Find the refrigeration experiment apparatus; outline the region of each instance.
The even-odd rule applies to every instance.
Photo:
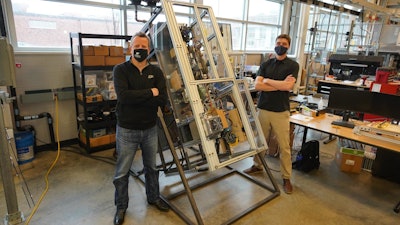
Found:
[[[229,39],[229,34],[222,24],[217,23],[211,7],[189,3],[165,0],[161,2],[161,7],[155,7],[150,18],[141,30],[148,33],[152,41],[152,56],[156,55],[156,61],[163,71],[166,78],[169,99],[173,115],[173,122],[180,135],[174,135],[167,126],[172,123],[164,121],[163,113],[159,113],[171,152],[195,214],[198,224],[203,224],[202,220],[182,169],[199,171],[206,170],[211,172],[222,168],[249,157],[265,151],[268,147],[259,122],[256,115],[256,110],[246,81],[237,79],[234,73],[232,62],[227,53],[225,42]],[[253,181],[271,192],[271,195],[263,199],[240,214],[228,220],[225,224],[229,224],[279,195],[279,189],[263,157],[261,157],[264,168],[273,187]],[[197,157],[188,156],[190,151],[195,149],[191,146],[197,146],[194,151],[198,153]],[[179,160],[176,152],[179,148],[183,148],[182,156]],[[182,216],[188,224],[192,224],[186,216]],[[245,178],[250,179],[250,177],[241,173]],[[164,171],[166,175],[169,171]]]
[[[154,24],[149,30],[157,60],[166,77],[169,95],[176,123],[180,127],[188,125],[192,141],[199,140],[208,163],[208,169],[212,171],[256,154],[267,149],[267,145],[259,122],[256,118],[255,106],[246,107],[246,102],[253,102],[246,84],[235,77],[232,64],[227,53],[221,32],[221,25],[217,23],[210,7],[202,6],[186,3],[170,1],[161,1],[166,21]],[[179,7],[179,12],[189,13],[185,23],[178,23],[177,19],[179,16],[175,14],[176,7]]]

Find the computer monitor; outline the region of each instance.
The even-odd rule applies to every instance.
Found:
[[[334,125],[345,126],[351,128],[355,126],[349,121],[350,113],[353,112],[368,113],[377,115],[382,116],[389,119],[400,120],[400,96],[396,95],[382,93],[378,92],[374,92],[364,91],[354,89],[346,88],[331,88],[329,96],[328,104],[327,108],[332,109],[339,110],[343,110],[343,117],[341,121],[334,121]]]
[[[367,112],[371,112],[371,107],[373,103],[373,93],[368,91],[354,89],[352,88],[342,88],[332,87],[330,90],[329,99],[327,108],[337,110],[343,110],[342,120],[335,121],[331,124],[352,128],[353,128],[355,124],[348,120],[350,119],[351,112],[358,112],[362,113]]]
[[[382,93],[376,92],[372,92],[373,98],[371,107],[371,111],[370,113],[382,116],[387,118],[392,119],[399,121],[400,119],[400,96],[396,95]]]

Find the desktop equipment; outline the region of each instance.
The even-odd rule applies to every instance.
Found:
[[[371,110],[367,112],[385,117],[392,120],[396,120],[399,121],[400,119],[400,96],[398,95],[389,94],[378,92],[371,92],[373,96],[371,108]]]
[[[372,92],[346,88],[336,88],[332,87],[330,91],[327,109],[342,110],[343,112],[342,116],[342,120],[334,121],[331,123],[335,125],[342,126],[352,128],[355,126],[353,122],[349,121],[352,112],[360,112],[358,113],[370,112],[373,99],[373,94]]]
[[[336,88],[332,87],[330,91],[329,99],[327,108],[337,110],[344,110],[342,121],[335,121],[334,124],[336,125],[349,127],[354,129],[354,125],[348,120],[352,112],[365,113],[369,113],[385,117],[388,121],[392,120],[393,121],[400,121],[400,96],[396,95],[387,94],[378,92],[372,92],[353,89],[343,88]]]
[[[375,76],[377,68],[383,66],[384,56],[365,56],[353,55],[335,54],[331,54],[329,58],[330,65],[329,74],[335,75],[337,80],[349,80],[354,81],[363,76],[361,75]]]
[[[255,79],[255,78],[260,66],[256,65],[245,65],[244,68],[244,76],[247,77],[251,77]]]
[[[397,75],[397,71],[396,68],[392,67],[378,67],[376,71],[375,82],[378,83],[382,84],[387,84],[388,82],[392,82]]]
[[[370,111],[365,111],[371,113],[388,118],[384,121],[375,122],[365,125],[358,126],[354,128],[353,132],[362,135],[395,143],[400,145],[400,126],[397,124],[400,119],[400,96],[381,93],[379,92],[371,92],[372,96]]]

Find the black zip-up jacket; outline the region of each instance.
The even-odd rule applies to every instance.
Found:
[[[149,64],[140,72],[138,68],[132,64],[130,60],[126,61],[126,62],[116,65],[113,70],[113,74],[114,84],[117,96],[117,106],[116,110],[117,122],[120,127],[129,129],[142,130],[150,128],[156,124],[158,107],[166,105],[168,96],[167,94],[165,80],[162,70],[156,65]],[[159,96],[153,96],[151,88],[158,88],[159,92]]]

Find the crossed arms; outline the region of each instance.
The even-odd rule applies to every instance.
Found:
[[[291,91],[296,81],[296,78],[292,76],[294,75],[289,75],[283,80],[274,80],[269,78],[265,78],[262,76],[257,76],[255,82],[255,89],[259,91],[278,91],[276,90],[285,91]]]

